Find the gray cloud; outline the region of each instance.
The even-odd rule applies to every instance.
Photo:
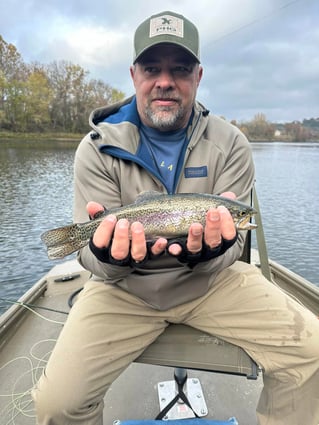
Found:
[[[97,0],[93,3],[86,0],[52,0],[45,3],[35,0],[5,2],[1,0],[0,33],[6,41],[15,44],[26,62],[36,61],[46,63],[63,59],[79,64],[88,71],[91,78],[98,78],[130,95],[133,89],[129,74],[132,52],[132,36],[137,25],[148,16],[163,10],[174,10],[190,18],[198,26],[201,36],[204,76],[197,96],[210,110],[229,119],[248,120],[261,111],[272,121],[290,121],[319,116],[318,100],[319,96],[319,57],[318,53],[319,39],[319,4],[317,0],[239,0],[200,0],[195,7],[192,0],[163,0],[159,7],[157,1],[121,0],[115,2]]]

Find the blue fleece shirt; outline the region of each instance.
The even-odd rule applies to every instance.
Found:
[[[174,191],[176,179],[177,179],[182,165],[186,146],[188,142],[186,134],[188,129],[184,128],[176,131],[162,132],[152,128],[148,127],[142,124],[140,128],[141,144],[144,145],[149,152],[154,167],[161,176],[169,193],[173,193]]]

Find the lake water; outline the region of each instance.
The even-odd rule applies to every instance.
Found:
[[[0,281],[0,298],[16,300],[56,263],[47,259],[45,248],[40,240],[40,234],[44,231],[72,221],[73,182],[73,161],[76,144],[58,144],[54,147],[47,144],[31,143],[6,143],[0,141]],[[318,218],[319,202],[319,144],[252,143],[256,172],[256,184],[267,243],[269,257],[294,271],[319,286],[319,222]],[[0,299],[0,312],[4,311],[10,304]]]

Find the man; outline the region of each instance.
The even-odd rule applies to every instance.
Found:
[[[96,231],[88,246],[78,253],[79,262],[93,274],[71,311],[43,375],[34,392],[39,425],[102,424],[103,398],[110,385],[143,350],[161,334],[169,323],[184,323],[243,347],[264,370],[264,387],[257,410],[259,425],[317,425],[319,416],[319,321],[314,315],[261,276],[257,268],[237,261],[242,251],[245,235],[236,231],[228,209],[220,207],[208,211],[205,225],[192,223],[186,241],[171,241],[161,238],[152,243],[146,240],[142,224],[107,216]],[[249,143],[238,129],[210,114],[206,108],[194,99],[203,73],[199,56],[199,39],[196,27],[184,17],[172,12],[163,12],[144,21],[136,30],[134,41],[134,61],[130,70],[136,95],[117,104],[94,111],[90,118],[93,131],[82,140],[77,152],[75,162],[75,192],[74,221],[84,221],[103,209],[130,204],[142,191],[175,192],[200,192],[222,194],[248,203],[254,180],[254,171]]]

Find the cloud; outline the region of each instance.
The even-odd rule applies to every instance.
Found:
[[[25,61],[47,63],[58,60],[66,60],[78,64],[88,71],[91,78],[99,78],[130,96],[133,89],[129,74],[132,55],[132,39],[135,27],[147,17],[162,10],[173,10],[186,16],[198,26],[201,37],[201,55],[204,68],[204,76],[197,96],[210,110],[227,118],[240,120],[251,119],[256,113],[264,112],[269,120],[280,121],[308,118],[319,115],[318,107],[319,91],[318,87],[319,63],[318,53],[319,37],[318,21],[319,17],[319,4],[317,0],[240,0],[199,0],[195,6],[191,0],[162,0],[159,5],[157,0],[135,0],[119,0],[115,2],[96,0],[94,4],[84,0],[49,0],[45,3],[35,0],[26,0],[21,3],[15,0],[1,4],[0,33],[6,41],[15,44]]]
[[[101,26],[78,25],[66,26],[62,36],[58,33],[51,37],[44,49],[39,52],[40,57],[54,57],[58,60],[68,58],[68,60],[78,62],[86,65],[89,69],[93,69],[102,65],[107,70],[123,62],[132,55],[131,48],[131,34],[121,31],[117,31]]]

